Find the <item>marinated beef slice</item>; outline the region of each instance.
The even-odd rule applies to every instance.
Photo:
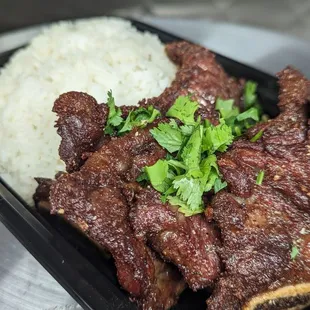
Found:
[[[85,93],[72,91],[61,95],[55,102],[53,108],[53,112],[57,113],[58,119],[55,126],[57,128],[57,132],[62,138],[59,148],[59,154],[61,159],[65,162],[67,171],[70,172],[77,170],[82,165],[83,161],[82,157],[83,153],[93,151],[103,134],[103,129],[106,123],[108,112],[108,107],[104,104],[98,104],[96,100],[91,96]]]
[[[115,261],[118,279],[122,287],[129,292],[138,303],[141,309],[168,309],[174,304],[185,285],[177,270],[156,257],[155,253],[150,248],[137,238],[136,238],[129,222],[129,213],[130,209],[122,190],[125,180],[129,172],[135,174],[141,160],[145,164],[153,164],[157,160],[155,152],[158,158],[162,157],[164,152],[159,146],[154,144],[152,149],[153,139],[148,129],[134,131],[123,137],[113,139],[90,156],[80,170],[72,173],[60,176],[51,186],[50,199],[52,207],[52,212],[60,214],[72,224],[79,227],[89,238],[111,253]],[[149,159],[145,155],[151,155]]]
[[[227,75],[221,65],[216,62],[215,55],[206,48],[184,41],[179,42],[174,42],[166,45],[166,52],[169,58],[179,67],[175,79],[170,87],[166,88],[164,92],[159,96],[155,98],[147,99],[143,100],[140,104],[145,105],[153,105],[163,113],[167,112],[178,96],[184,96],[191,95],[192,99],[196,100],[200,103],[200,108],[198,112],[202,119],[207,119],[216,125],[218,121],[218,113],[215,109],[215,103],[217,98],[228,99],[234,99],[236,105],[240,105],[244,82],[243,80],[238,81],[234,78]]]
[[[132,226],[138,238],[145,241],[165,260],[171,262],[177,266],[181,272],[190,288],[195,290],[213,286],[215,279],[219,276],[220,270],[220,262],[216,250],[219,245],[219,237],[213,223],[208,223],[204,216],[200,214],[188,217],[178,211],[178,207],[172,206],[168,203],[161,202],[159,193],[150,188],[140,188],[136,193],[132,205],[130,216]]]
[[[208,304],[209,310],[256,309],[291,309],[298,305],[300,310],[303,305],[310,304],[310,154],[309,125],[307,103],[309,96],[310,83],[301,73],[292,68],[287,68],[279,73],[280,94],[279,99],[280,116],[251,128],[246,137],[234,142],[231,149],[220,157],[218,163],[220,170],[228,184],[228,189],[216,194],[212,203],[214,218],[220,228],[223,246],[220,253],[225,269]],[[249,140],[259,133],[263,135],[255,143]]]

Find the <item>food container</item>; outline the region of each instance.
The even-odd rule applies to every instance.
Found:
[[[26,205],[14,191],[14,189],[8,187],[0,177],[0,219],[5,225],[26,248],[77,301],[84,309],[136,309],[136,305],[130,302],[126,292],[120,288],[116,276],[116,270],[112,261],[84,236],[61,219],[43,212],[40,213],[36,210]],[[278,113],[277,100],[278,90],[276,78],[223,56],[217,54],[217,60],[230,75],[252,80],[258,82],[258,94],[264,110],[269,116],[274,116]],[[187,289],[181,296],[178,305],[173,309],[206,309],[205,301],[208,296],[208,291],[201,291],[196,294]],[[157,35],[164,44],[181,38],[142,23],[132,20],[132,24],[140,31],[148,31]],[[5,64],[14,51],[0,55],[0,67]]]

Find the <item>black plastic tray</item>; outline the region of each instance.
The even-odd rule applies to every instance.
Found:
[[[127,293],[122,290],[117,281],[115,270],[112,260],[107,259],[96,247],[83,236],[69,225],[56,217],[41,213],[26,205],[14,191],[7,186],[0,177],[0,219],[5,225],[27,249],[76,300],[84,309],[136,309],[136,305],[129,301]],[[258,92],[265,112],[274,117],[278,112],[276,105],[278,92],[277,82],[276,78],[223,56],[217,54],[217,60],[225,69],[231,75],[253,80],[258,83]],[[194,293],[188,290],[182,294],[178,304],[174,309],[205,309],[205,303],[208,293],[203,291]],[[139,31],[147,31],[157,34],[163,43],[166,43],[182,39],[173,35],[137,21],[131,22]],[[14,51],[0,55],[0,66],[5,64]]]

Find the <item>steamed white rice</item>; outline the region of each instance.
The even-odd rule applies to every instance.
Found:
[[[33,177],[44,177],[53,178],[56,172],[64,169],[64,165],[58,155],[59,138],[54,127],[56,116],[51,110],[55,99],[62,93],[73,90],[87,92],[96,98],[98,102],[105,102],[107,91],[112,89],[117,105],[135,105],[142,98],[159,95],[172,80],[176,70],[173,64],[169,61],[164,52],[164,47],[156,36],[149,33],[140,33],[126,21],[114,18],[98,18],[72,22],[61,22],[53,25],[44,30],[42,34],[33,39],[29,46],[15,54],[7,65],[0,72],[0,173],[4,180],[16,190],[28,203],[32,203],[32,195],[36,187]]]

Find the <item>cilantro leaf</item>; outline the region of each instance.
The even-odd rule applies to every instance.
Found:
[[[115,127],[119,126],[123,121],[123,119],[121,116],[122,113],[120,108],[116,107],[115,105],[115,101],[111,90],[107,92],[108,98],[107,104],[109,108],[109,110],[106,127],[105,128],[105,133],[110,135],[114,133]]]
[[[181,131],[178,129],[173,128],[170,124],[166,123],[160,123],[157,128],[154,128],[150,130],[150,131],[152,135],[159,144],[166,149],[171,153],[175,152],[179,150],[181,146],[183,141],[183,137]]]
[[[219,177],[219,173],[215,155],[211,155],[201,161],[200,170],[201,168],[201,176],[197,178],[196,176],[192,177],[187,174],[183,175],[179,175],[175,177],[173,182],[173,186],[176,190],[176,194],[178,201],[178,205],[182,207],[179,211],[185,213],[189,215],[196,214],[202,212],[203,208],[203,204],[202,197],[204,192],[210,191]],[[173,201],[176,203],[176,200]]]
[[[259,116],[259,110],[255,107],[251,107],[251,108],[240,114],[236,118],[239,122],[247,119],[251,119],[257,122],[258,122],[260,117]]]
[[[175,158],[172,154],[168,153],[167,154],[165,158],[168,160],[175,159]]]
[[[180,129],[183,135],[186,136],[190,136],[193,132],[195,127],[191,125],[182,125],[184,126],[180,126]]]
[[[220,113],[222,118],[223,118],[226,120],[232,117],[235,117],[240,113],[239,108],[234,106],[234,101],[233,99],[225,100],[218,98],[216,101],[216,106],[215,104],[216,110],[218,110]]]
[[[172,184],[161,196],[161,200],[164,204],[167,200],[168,196],[172,195],[170,194],[175,194],[176,190],[173,186]]]
[[[219,172],[217,164],[217,160],[216,155],[212,154],[202,160],[200,166],[202,173],[203,171],[203,176],[201,179],[201,184],[202,184],[204,188],[204,192],[207,192],[211,190],[214,185],[215,181],[219,176]]]
[[[130,131],[135,127],[140,127],[140,128],[144,127],[148,124],[153,122],[157,117],[161,115],[159,111],[152,106],[147,107],[149,108],[145,108],[141,107],[137,109],[130,112],[125,121],[122,127],[119,131],[119,133],[122,133]]]
[[[198,209],[193,210],[183,201],[178,197],[176,196],[168,196],[167,198],[170,204],[173,205],[181,207],[177,210],[182,213],[186,216],[190,216],[201,213],[204,211],[202,204]]]
[[[245,109],[248,109],[254,105],[257,101],[257,97],[256,93],[257,89],[257,83],[256,83],[252,81],[247,81],[244,88],[244,103]]]
[[[144,168],[140,174],[136,179],[137,182],[149,181],[148,175],[147,174]]]
[[[179,161],[172,159],[168,160],[168,162],[169,166],[173,168],[175,171],[176,169],[176,171],[178,175],[182,174],[187,170],[187,166],[183,163]]]
[[[219,125],[217,126],[213,126],[213,125],[209,123],[205,123],[205,131],[203,136],[202,145],[202,151],[206,151],[210,154],[212,154],[217,151],[223,152],[227,150],[227,148],[232,142],[234,137],[233,136],[231,128],[225,124],[225,121],[221,119]]]
[[[202,201],[203,187],[202,187],[199,179],[196,179],[191,177],[181,176],[177,176],[173,182],[173,187],[177,190],[176,194],[181,200],[187,204],[188,208],[192,211],[199,210],[201,209]]]
[[[166,160],[158,160],[153,166],[149,166],[145,167],[145,171],[149,180],[154,188],[158,191],[162,193],[163,193],[168,190],[172,183],[172,176],[169,172],[169,168],[168,163]]]
[[[215,155],[213,154],[210,155],[202,160],[200,164],[200,168],[204,175],[207,174],[209,174],[213,167],[217,174],[219,174],[218,166],[217,163],[217,159]]]
[[[179,127],[175,119],[170,119],[169,125],[174,129],[179,129]]]
[[[295,245],[293,245],[291,251],[290,255],[291,259],[291,260],[295,260],[296,258],[299,254],[299,250],[297,246]]]
[[[216,181],[219,177],[219,174],[213,169],[215,168],[212,168],[208,176],[207,182],[206,183],[204,189],[205,192],[209,192],[214,186]]]
[[[193,125],[196,123],[194,119],[194,115],[197,110],[199,106],[199,105],[197,101],[192,101],[190,97],[191,96],[179,96],[174,103],[167,112],[165,116],[176,118],[178,119],[186,125]]]
[[[226,181],[222,182],[220,178],[218,178],[215,180],[214,187],[214,193],[216,193],[225,188],[226,186],[227,188],[227,183]]]
[[[234,131],[233,131],[236,136],[238,137],[242,135],[241,126],[235,126],[234,129]]]
[[[133,126],[132,122],[131,120],[133,111],[130,111],[122,127],[119,131],[119,133],[127,132],[128,131],[132,130]]]
[[[197,126],[184,147],[181,154],[181,158],[182,158],[184,163],[187,167],[188,169],[187,174],[190,176],[201,176],[201,173],[199,165],[201,160],[201,152],[202,138],[203,128],[201,125]]]
[[[215,107],[220,113],[220,117],[224,119],[226,124],[227,125],[232,128],[232,133],[236,136],[241,136],[244,131],[259,122],[261,118],[263,119],[262,113],[262,109],[258,102],[256,91],[257,89],[257,83],[249,81],[245,84],[243,96],[244,100],[244,109],[246,110],[241,113],[239,108],[234,105],[234,99],[227,100],[217,99]]]

